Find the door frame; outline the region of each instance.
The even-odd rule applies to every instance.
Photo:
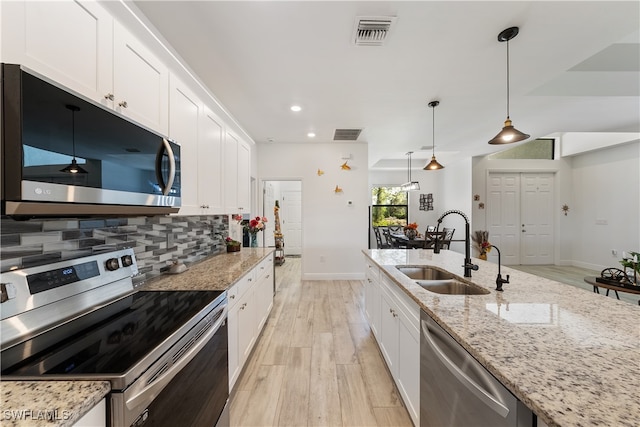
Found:
[[[264,196],[265,184],[268,182],[300,182],[301,202],[301,234],[300,239],[301,243],[300,252],[302,257],[304,250],[304,219],[305,215],[304,208],[304,179],[301,177],[265,177],[259,179],[259,201],[258,201],[260,208],[261,216],[265,216],[265,214],[267,207],[264,206]],[[286,235],[285,237],[285,257],[286,255]],[[264,247],[264,237],[262,240],[262,244]]]

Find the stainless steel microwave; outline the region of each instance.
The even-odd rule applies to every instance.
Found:
[[[22,216],[131,215],[163,214],[179,211],[181,201],[180,145],[150,130],[132,122],[119,114],[81,96],[73,93],[18,65],[2,63],[2,122],[1,139],[2,161],[2,214]]]

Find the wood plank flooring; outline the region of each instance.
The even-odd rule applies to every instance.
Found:
[[[364,315],[363,284],[359,281],[301,281],[300,258],[286,258],[286,263],[276,267],[276,280],[279,285],[271,314],[259,339],[230,397],[230,420],[232,426],[412,426],[411,420],[382,358]]]

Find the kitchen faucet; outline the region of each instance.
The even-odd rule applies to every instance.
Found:
[[[495,248],[497,250],[498,254],[498,272],[496,280],[496,291],[503,291],[502,284],[508,284],[509,282],[509,276],[507,273],[506,278],[507,279],[503,279],[501,275],[501,255],[500,251],[498,247],[494,245],[491,245],[491,248]]]
[[[464,266],[464,277],[471,277],[471,270],[478,270],[478,266],[471,263],[470,248],[470,238],[469,221],[466,215],[462,212],[458,210],[449,210],[442,214],[440,218],[437,221],[437,223],[434,246],[433,252],[437,254],[440,252],[438,237],[439,227],[444,217],[450,214],[454,213],[460,215],[464,218],[465,222],[465,258],[463,268]]]

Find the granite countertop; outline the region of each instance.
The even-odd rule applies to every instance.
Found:
[[[245,274],[257,265],[275,249],[271,248],[243,248],[238,252],[224,253],[213,256],[193,264],[185,271],[179,274],[167,274],[154,278],[136,289],[138,290],[149,291],[188,290],[226,290]]]
[[[0,400],[1,404],[0,423],[3,427],[16,426],[33,426],[62,427],[71,426],[105,397],[110,391],[110,383],[106,381],[0,381]],[[275,249],[272,248],[243,248],[238,252],[218,254],[193,264],[181,274],[167,274],[151,279],[136,289],[142,291],[193,290],[226,290],[245,274],[257,265]]]
[[[66,427],[74,424],[104,398],[110,392],[110,383],[106,381],[1,381],[0,386],[0,400],[2,404],[0,423],[3,427],[18,426],[22,427],[27,426],[31,427],[50,426]]]
[[[637,426],[640,416],[640,307],[602,295],[508,268],[503,266],[501,273],[510,275],[510,283],[503,285],[504,292],[495,291],[497,264],[474,258],[480,269],[472,272],[471,282],[490,290],[488,295],[442,295],[428,292],[398,271],[395,265],[433,265],[462,278],[464,255],[444,250],[438,255],[429,250],[363,250],[365,254],[426,312],[446,330],[517,397],[550,426]]]

